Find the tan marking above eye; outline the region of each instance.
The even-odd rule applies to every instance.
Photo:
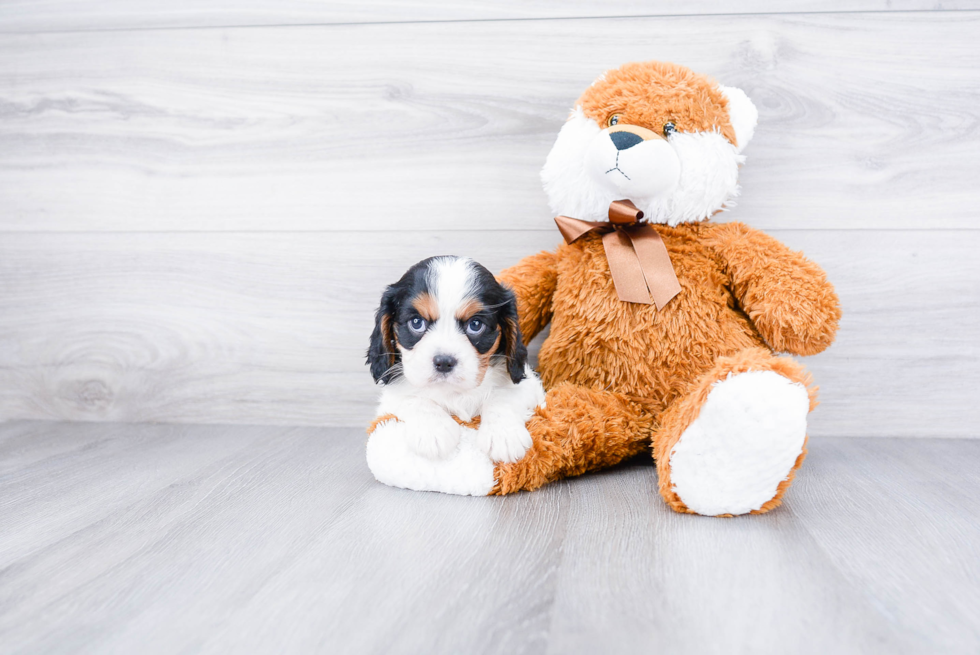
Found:
[[[458,320],[467,321],[478,313],[485,310],[485,306],[478,300],[474,298],[469,298],[457,310],[455,316]]]
[[[439,317],[438,305],[435,299],[429,293],[425,292],[413,299],[412,305],[420,315],[424,319],[430,323],[437,321]]]

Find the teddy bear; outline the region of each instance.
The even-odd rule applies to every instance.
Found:
[[[839,299],[821,267],[768,235],[737,222],[716,222],[709,219],[733,206],[743,151],[754,135],[758,112],[745,93],[679,65],[655,61],[629,64],[601,75],[580,97],[547,158],[540,177],[566,242],[555,250],[530,256],[498,275],[517,295],[521,329],[527,341],[551,325],[539,355],[539,372],[547,392],[545,404],[527,424],[534,443],[520,461],[497,466],[493,494],[531,490],[558,479],[599,469],[652,450],[661,496],[674,511],[719,516],[766,512],[778,506],[806,454],[806,419],[816,404],[816,386],[799,362],[776,353],[807,356],[821,352],[833,342],[841,314]],[[654,251],[661,261],[638,274],[646,251]]]
[[[551,325],[538,357],[538,371],[547,395],[526,423],[531,445],[517,462],[479,461],[483,487],[464,492],[497,495],[533,490],[553,481],[608,467],[643,453],[653,454],[661,497],[674,511],[721,517],[766,512],[779,505],[806,453],[808,413],[816,406],[817,389],[802,365],[787,355],[813,356],[833,342],[841,314],[838,297],[821,267],[769,236],[738,222],[716,222],[711,217],[734,206],[743,151],[754,135],[758,112],[745,93],[680,65],[655,61],[629,64],[601,75],[579,98],[549,154],[540,175],[563,242],[553,251],[530,255],[497,276],[516,296],[520,329],[526,343]]]

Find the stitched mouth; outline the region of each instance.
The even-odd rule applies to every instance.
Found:
[[[620,173],[623,177],[630,181],[632,180],[618,167],[619,151],[617,151],[616,156],[615,166],[605,171],[605,174],[609,174],[611,172],[616,171]]]
[[[624,177],[628,180],[631,181],[631,177],[630,179],[622,170],[617,167],[608,170],[604,173],[608,174],[611,172],[616,171],[618,172]]]

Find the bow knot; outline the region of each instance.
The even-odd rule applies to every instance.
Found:
[[[563,216],[556,217],[555,221],[566,242],[570,244],[590,232],[601,233],[604,249],[618,296],[621,301],[656,305],[660,311],[681,289],[665,246],[659,234],[652,226],[639,222],[644,213],[628,200],[618,200],[611,203],[608,212],[609,222],[594,222]]]

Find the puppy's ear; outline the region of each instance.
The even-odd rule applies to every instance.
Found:
[[[504,288],[506,301],[498,310],[499,323],[502,334],[501,343],[497,352],[506,356],[508,372],[513,383],[517,384],[526,377],[525,368],[527,361],[528,353],[523,341],[518,319],[517,302],[514,293],[508,289]]]
[[[401,359],[395,344],[394,323],[398,305],[398,288],[389,285],[382,296],[381,302],[376,314],[376,323],[370,339],[370,344],[366,358],[375,382],[387,383],[395,376],[390,369]]]

